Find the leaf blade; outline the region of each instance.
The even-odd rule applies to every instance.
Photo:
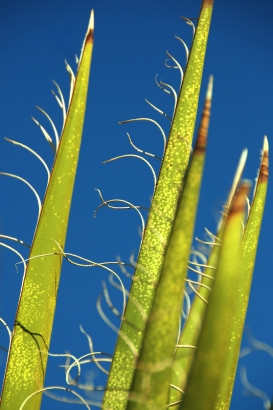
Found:
[[[191,247],[202,177],[204,168],[211,103],[212,91],[212,77],[210,77],[201,123],[195,146],[186,175],[182,193],[178,205],[172,229],[166,250],[164,260],[151,311],[145,330],[141,351],[136,364],[136,368],[130,398],[136,396],[143,399],[141,403],[129,402],[127,409],[156,408],[162,403],[168,404],[170,378],[174,352],[179,326],[188,261]],[[158,370],[160,362],[162,369]]]
[[[227,352],[225,364],[222,371],[221,380],[218,392],[218,400],[215,405],[215,409],[228,409],[230,404],[233,388],[242,337],[247,309],[255,261],[259,237],[263,216],[267,191],[269,170],[268,172],[269,163],[268,158],[269,154],[269,150],[267,138],[265,137],[257,184],[248,219],[245,229],[242,241],[241,250],[242,254],[239,263],[238,270],[240,275],[236,301],[237,301],[237,309],[236,320],[232,321],[232,329],[234,336],[232,349]]]
[[[15,325],[8,358],[2,393],[1,408],[5,410],[19,408],[23,401],[34,392],[43,387],[47,360],[47,355],[46,351],[49,347],[61,268],[62,256],[56,254],[55,256],[30,259],[24,277],[16,317]],[[52,238],[64,247],[72,195],[80,147],[84,118],[93,43],[93,14],[92,12],[84,43],[75,86],[61,141],[56,156],[52,172],[34,237],[29,257],[57,252],[58,248]],[[25,409],[40,408],[42,394],[37,394],[25,405]]]
[[[142,339],[142,335],[145,325],[145,319],[132,300],[136,300],[142,307],[147,315],[150,311],[155,287],[163,261],[163,256],[171,228],[181,187],[181,182],[185,174],[189,159],[197,109],[207,41],[213,5],[213,0],[204,0],[202,5],[197,28],[179,99],[164,158],[146,227],[138,260],[135,276],[131,290],[131,301],[129,297],[124,320],[122,324],[120,337],[118,339],[108,381],[108,386],[104,398],[103,406],[111,408],[115,406],[117,410],[125,408],[129,389],[132,381],[134,369],[135,353],[130,350],[123,336],[128,337],[135,347],[135,352],[139,351]],[[137,331],[128,324],[134,323]]]
[[[180,347],[176,351],[171,384],[176,387],[171,390],[171,396],[170,403],[179,403],[173,408],[178,408],[184,392],[187,379],[196,350],[197,343],[202,325],[203,319],[210,296],[211,292],[211,287],[213,283],[215,276],[221,248],[220,246],[223,235],[224,217],[223,215],[218,226],[218,231],[217,235],[214,239],[214,243],[204,272],[206,276],[203,275],[201,279],[201,285],[198,290],[198,296],[196,295],[193,301],[190,312],[178,343]],[[240,182],[246,161],[247,155],[247,150],[244,150],[241,155],[235,174],[229,195],[228,196],[224,209],[228,210]]]
[[[245,198],[249,190],[249,184],[247,180],[241,186],[234,198],[225,223],[223,237],[218,266],[209,301],[204,317],[201,331],[196,351],[190,373],[188,379],[185,394],[179,408],[185,410],[192,409],[201,410],[206,410],[213,409],[217,399],[217,388],[221,377],[221,373],[227,351],[233,340],[232,328],[230,318],[234,318],[234,313],[236,309],[236,291],[238,284],[238,273],[237,268],[240,256],[240,248],[242,236],[242,226],[241,222],[244,218],[245,208],[246,203]]]

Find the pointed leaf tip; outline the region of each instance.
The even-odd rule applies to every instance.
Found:
[[[213,83],[213,75],[210,75],[209,78],[208,86],[207,88],[206,99],[212,100],[210,99],[212,99]]]
[[[92,8],[91,12],[89,24],[88,29],[88,31],[91,30],[93,31],[94,29],[94,11]]]
[[[94,24],[94,11],[92,8],[91,12],[89,22],[85,39],[84,44],[88,43],[86,42],[91,42],[92,44],[93,40]]]
[[[248,195],[252,184],[250,180],[242,180],[242,182],[239,188],[239,189],[235,195],[234,199],[231,205],[230,211],[230,215],[244,212],[244,211],[246,204],[246,198]]]
[[[210,74],[208,84],[203,111],[200,125],[196,142],[195,148],[195,152],[201,154],[205,150],[207,143],[207,138],[210,118],[211,110],[212,91],[213,87],[213,76],[211,75]]]
[[[263,183],[268,181],[269,171],[269,146],[267,137],[265,135],[263,146],[261,163],[260,170],[258,178],[258,183]]]
[[[246,161],[248,153],[248,149],[246,147],[242,152],[240,159],[240,160],[239,164],[244,168]]]
[[[244,149],[240,157],[237,169],[236,170],[232,186],[226,205],[228,207],[229,207],[233,197],[238,185],[240,180],[242,176],[243,171],[246,163],[248,153],[248,149]]]
[[[263,154],[264,152],[268,152],[269,150],[269,145],[267,136],[265,134],[264,139],[263,150]]]
[[[75,59],[79,67],[81,62],[84,50],[87,43],[93,44],[94,20],[94,11],[92,8],[91,12],[87,30],[85,36],[82,47],[80,57]]]

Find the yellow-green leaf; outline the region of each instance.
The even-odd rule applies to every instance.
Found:
[[[240,253],[242,234],[242,220],[244,220],[246,200],[245,197],[249,191],[249,184],[246,180],[241,186],[233,200],[227,217],[224,221],[224,228],[221,249],[215,278],[212,284],[212,290],[205,313],[195,355],[187,382],[185,394],[180,405],[181,410],[212,410],[217,400],[217,390],[221,377],[222,369],[224,365],[227,352],[231,346],[233,341],[232,327],[231,323],[235,315],[236,309],[236,293],[238,281],[238,265],[240,258]]]
[[[19,409],[23,402],[31,395],[43,387],[48,355],[47,351],[49,347],[58,290],[62,260],[62,255],[52,255],[30,259],[24,276],[8,358],[2,394],[1,410],[12,410]],[[93,12],[92,14],[83,45],[76,81],[63,132],[55,159],[51,176],[31,248],[30,257],[58,252],[58,247],[53,240],[57,241],[62,248],[64,247],[78,159],[84,120],[93,42]],[[42,395],[40,392],[30,399],[24,407],[25,410],[39,409]]]
[[[194,129],[207,42],[213,6],[213,0],[204,0],[202,5],[197,27],[176,109],[162,166],[153,199],[143,239],[133,283],[120,333],[115,351],[103,404],[106,408],[125,409],[128,393],[133,379],[135,359],[140,351],[146,319],[143,315],[144,310],[146,316],[150,312],[156,286],[162,266],[165,249],[171,230],[183,179],[188,165]],[[143,311],[139,310],[133,300],[142,306]]]
[[[209,84],[199,131],[196,142],[186,175],[182,193],[180,197],[169,240],[164,257],[164,261],[149,318],[144,333],[143,342],[139,357],[136,363],[136,369],[127,409],[154,409],[163,403],[167,406],[169,399],[171,369],[173,362],[174,348],[179,330],[181,312],[188,261],[191,247],[203,170],[205,159],[212,93],[212,76]],[[142,399],[136,402],[132,398],[136,396]]]
[[[234,336],[232,345],[232,349],[229,349],[226,355],[225,365],[222,370],[221,381],[218,392],[218,399],[214,409],[223,410],[228,410],[230,404],[239,355],[242,336],[244,326],[250,291],[258,243],[265,203],[268,183],[269,163],[268,159],[269,155],[268,142],[265,136],[260,168],[256,188],[249,215],[246,225],[242,241],[241,250],[241,256],[238,267],[239,279],[239,283],[236,295],[237,308],[235,318],[232,322],[232,332]]]
[[[171,383],[172,385],[170,403],[179,403],[171,407],[177,409],[182,398],[188,375],[196,349],[197,343],[202,325],[203,319],[209,300],[211,293],[211,289],[215,275],[221,248],[220,246],[223,235],[223,218],[219,225],[217,236],[212,239],[213,246],[209,257],[208,262],[202,275],[201,282],[191,307],[190,314],[182,331],[175,357]],[[235,174],[230,192],[224,208],[227,212],[229,208],[242,176],[248,152],[244,150],[241,155],[237,169]]]

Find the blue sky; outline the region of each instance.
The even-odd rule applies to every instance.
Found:
[[[3,137],[20,141],[36,150],[51,166],[52,154],[41,133],[30,117],[34,116],[50,131],[50,126],[34,106],[39,105],[50,114],[60,130],[62,122],[61,112],[51,93],[53,79],[58,82],[67,98],[68,94],[68,77],[63,62],[65,58],[75,70],[75,53],[79,55],[91,8],[95,9],[95,39],[85,126],[66,246],[66,250],[96,261],[116,260],[117,255],[127,262],[131,254],[138,252],[140,219],[134,211],[115,211],[102,208],[94,219],[93,212],[101,202],[95,188],[99,188],[106,199],[118,198],[125,199],[137,205],[149,206],[153,185],[152,176],[147,166],[134,158],[103,165],[101,162],[114,156],[133,152],[126,137],[128,131],[136,145],[161,156],[163,146],[157,129],[151,124],[141,123],[118,125],[118,121],[136,117],[149,117],[158,120],[167,133],[169,122],[145,103],[144,97],[171,114],[172,99],[156,87],[154,77],[158,73],[159,79],[178,87],[179,77],[177,72],[164,67],[166,49],[184,65],[186,54],[174,35],[180,36],[190,45],[192,31],[178,16],[197,17],[201,1],[160,0],[156,1],[94,0],[46,0],[21,2],[13,0],[2,0],[0,4],[1,85],[0,102],[0,171],[17,174],[28,180],[43,197],[46,181],[46,175],[40,164],[27,152],[6,142]],[[247,147],[249,151],[244,177],[254,180],[260,162],[260,151],[265,133],[272,142],[273,116],[272,70],[273,6],[272,0],[260,0],[258,9],[257,1],[239,2],[235,0],[224,2],[215,0],[200,100],[202,105],[209,75],[214,74],[214,86],[208,150],[195,236],[204,239],[204,226],[215,232],[219,209],[226,198],[241,151]],[[98,269],[86,270],[74,267],[64,261],[52,340],[50,350],[53,354],[68,351],[77,356],[88,353],[88,342],[79,329],[80,324],[92,336],[95,350],[112,352],[115,344],[115,334],[103,322],[96,310],[96,300],[102,289],[101,280],[107,281],[107,275]],[[272,184],[270,180],[266,206],[252,288],[247,322],[256,338],[273,346],[272,319],[272,266],[271,262],[273,222],[270,214],[273,204]],[[17,237],[31,243],[37,215],[37,205],[31,191],[18,181],[0,177],[0,230],[3,234]],[[22,268],[17,273],[14,265],[19,259],[3,247],[0,251],[1,260],[0,283],[0,315],[12,327],[21,284]],[[238,363],[246,366],[249,381],[273,398],[273,358],[263,352],[255,352]],[[243,386],[237,379],[231,408],[263,409],[263,403],[257,398],[247,398],[242,395]],[[58,366],[63,362],[59,359],[50,357],[46,385],[65,385],[64,372]],[[86,365],[82,375],[82,383],[95,376],[94,382],[100,384],[104,381],[96,370]],[[70,406],[44,398],[42,409],[66,409]],[[0,375],[4,372],[6,354],[0,350]],[[0,330],[1,345],[7,346],[8,339],[3,326]],[[26,256],[26,249],[18,248]],[[120,306],[120,298],[115,302]]]

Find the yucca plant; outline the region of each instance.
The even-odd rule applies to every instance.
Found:
[[[58,85],[56,98],[63,111],[63,125],[60,143],[53,127],[56,139],[54,143],[36,119],[52,149],[56,153],[44,200],[39,210],[39,216],[28,260],[21,256],[24,268],[24,276],[14,326],[12,332],[2,393],[1,409],[25,408],[37,410],[40,406],[48,357],[51,353],[50,340],[63,256],[73,264],[89,267],[99,266],[109,271],[111,283],[121,291],[123,301],[120,313],[110,301],[106,285],[104,285],[104,297],[110,308],[122,321],[102,404],[103,409],[164,409],[168,407],[180,409],[224,409],[229,408],[240,347],[266,194],[268,174],[268,140],[264,139],[261,164],[252,202],[248,208],[248,198],[250,191],[250,183],[241,179],[246,158],[246,150],[242,156],[215,233],[207,231],[208,239],[203,242],[210,251],[209,257],[192,248],[195,219],[206,150],[213,84],[212,76],[209,81],[200,125],[193,151],[191,150],[196,120],[203,68],[213,6],[213,0],[203,0],[190,52],[182,39],[177,38],[184,46],[186,53],[186,65],[184,69],[172,55],[168,54],[171,63],[181,75],[181,88],[178,93],[169,84],[156,80],[159,87],[174,98],[174,113],[170,116],[171,124],[169,136],[166,140],[163,129],[156,123],[163,136],[164,150],[162,158],[158,177],[153,173],[155,185],[146,225],[142,218],[141,245],[130,290],[126,292],[120,278],[109,263],[92,262],[86,258],[75,257],[65,250],[65,239],[83,124],[93,43],[94,18],[92,13],[78,64],[76,79],[70,66],[65,63],[71,79],[68,112]],[[119,209],[132,209],[140,214],[141,208],[127,201],[117,200],[104,200],[99,190],[102,204]],[[66,364],[67,383],[77,386],[77,377],[73,380],[70,373],[73,366],[80,370],[85,358],[73,359],[72,365]],[[95,356],[91,346],[89,355],[104,372],[103,361],[109,362],[109,358]],[[132,157],[155,156],[136,147],[128,134],[130,143],[137,152]],[[105,321],[115,328],[104,314],[99,299],[98,308]],[[88,401],[69,388],[88,409]],[[129,276],[124,263],[117,261],[123,272]],[[195,25],[191,19],[184,19],[193,29]],[[195,279],[191,276],[190,271],[197,273]],[[196,297],[189,296],[190,288]]]

